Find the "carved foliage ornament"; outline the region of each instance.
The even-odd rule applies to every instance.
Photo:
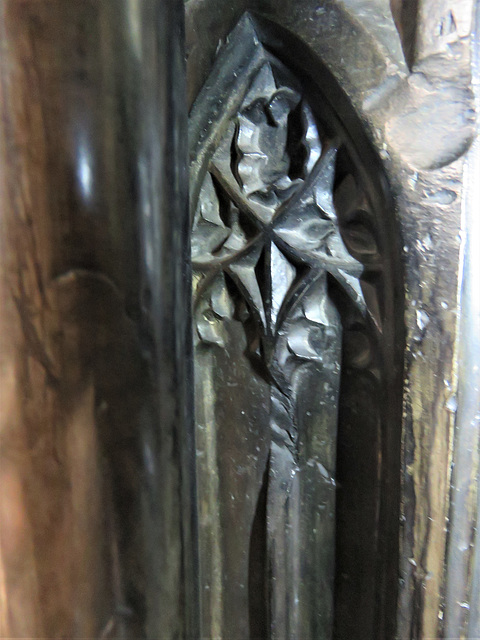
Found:
[[[262,46],[249,16],[242,19],[219,58],[191,114],[192,259],[194,274],[194,337],[198,355],[210,349],[232,354],[230,326],[235,322],[243,325],[246,345],[244,354],[254,374],[269,387],[268,420],[256,427],[267,446],[264,482],[265,499],[266,571],[268,578],[265,593],[269,632],[273,638],[330,637],[332,613],[335,495],[335,448],[341,363],[342,321],[329,293],[333,285],[339,287],[359,318],[367,311],[360,280],[364,267],[345,246],[334,201],[339,140],[326,138],[301,87],[286,68]],[[207,425],[205,404],[220,402],[216,397],[205,398],[204,387],[197,385],[197,429],[210,429],[219,454],[219,440],[223,429],[241,429],[241,423]],[[212,489],[212,470],[198,463],[199,501]],[[197,379],[205,375],[205,360],[196,355]],[[205,636],[223,632],[212,623]],[[206,519],[205,528],[212,528],[213,514]],[[221,487],[216,489],[218,500],[222,500]],[[201,544],[200,556],[209,553]],[[219,554],[229,553],[224,544]],[[199,433],[200,450],[204,441]],[[219,520],[217,535],[223,526]]]

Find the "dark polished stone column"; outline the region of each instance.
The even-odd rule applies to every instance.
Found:
[[[196,637],[196,593],[192,527],[193,453],[190,400],[190,341],[186,151],[183,39],[183,2],[174,0],[0,0],[0,587],[0,633],[1,637],[58,638],[151,638]]]

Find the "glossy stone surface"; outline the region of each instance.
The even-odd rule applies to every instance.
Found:
[[[0,631],[1,637],[58,638],[124,638],[193,636],[191,609],[195,607],[195,575],[192,571],[190,483],[183,467],[188,467],[190,369],[189,346],[189,287],[185,166],[186,156],[182,3],[170,1],[138,3],[104,0],[1,0],[0,5],[1,80],[0,339]]]

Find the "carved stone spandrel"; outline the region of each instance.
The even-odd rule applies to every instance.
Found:
[[[389,226],[388,234],[403,253],[404,294],[397,289],[397,301],[405,295],[406,303],[405,316],[396,318],[406,331],[402,480],[402,511],[399,524],[392,519],[383,531],[393,541],[400,529],[399,562],[383,574],[396,584],[399,570],[398,633],[401,638],[437,637],[442,634],[444,575],[446,551],[456,389],[455,345],[458,327],[456,311],[461,255],[464,156],[474,135],[474,110],[471,90],[470,41],[473,2],[450,3],[427,0],[420,2],[390,2],[408,66],[408,69],[380,44],[383,37],[367,14],[373,3],[305,2],[255,3],[254,11],[275,22],[276,44],[284,62],[294,61],[300,71],[316,69],[321,59],[349,97],[366,129],[368,139],[380,156],[395,200],[396,222]],[[196,45],[207,74],[208,60],[232,27],[232,23],[247,6],[247,2],[229,3],[229,19],[222,24],[215,2],[187,2],[187,19],[215,26],[210,32],[213,39]],[[394,428],[387,436],[388,445],[384,451],[386,465],[397,470],[401,456]],[[348,629],[350,609],[341,606],[339,637],[352,638],[363,619],[360,613]],[[381,612],[376,622],[381,639],[393,633],[394,605],[386,616]],[[296,34],[309,53],[298,44],[282,47],[283,27]],[[195,96],[204,81],[189,64],[191,96]],[[381,28],[395,28],[385,5]],[[370,585],[363,584],[356,594],[368,603]],[[358,501],[345,499],[346,512],[354,513]],[[346,437],[353,438],[348,429],[350,407],[346,407]],[[369,308],[377,307],[376,317],[383,317],[378,298]],[[356,10],[365,7],[365,16],[356,16]],[[362,340],[353,327],[351,339]],[[389,479],[390,493],[398,472]],[[396,553],[396,543],[392,542],[390,557]],[[358,465],[359,478],[365,471]],[[345,549],[349,541],[340,540]],[[395,393],[388,402],[395,403]]]
[[[341,369],[342,328],[346,331],[350,353],[347,367],[363,369],[383,386],[385,370],[378,352],[383,333],[392,335],[391,295],[386,286],[392,267],[387,260],[381,190],[370,184],[352,159],[345,131],[341,132],[323,94],[298,79],[270,53],[275,48],[286,54],[288,38],[264,22],[258,23],[247,13],[219,51],[213,69],[190,113],[192,252],[194,275],[194,313],[198,486],[200,510],[200,574],[203,593],[202,626],[205,635],[227,635],[264,627],[271,637],[330,637],[333,625],[333,584],[336,484],[336,437]],[[255,431],[257,454],[251,457],[249,433]],[[227,607],[232,597],[237,603],[235,618]],[[359,428],[378,428],[377,418]],[[379,408],[379,422],[392,420]],[[364,520],[370,532],[372,525],[370,510]],[[249,392],[257,388],[256,408]],[[217,104],[215,118],[206,106]],[[362,630],[373,622],[364,620]]]

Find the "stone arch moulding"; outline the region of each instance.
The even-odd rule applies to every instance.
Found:
[[[195,273],[200,286],[194,294],[197,386],[196,390],[202,629],[204,635],[265,637],[402,638],[440,637],[465,634],[469,618],[459,604],[470,601],[468,576],[474,547],[454,547],[462,523],[472,522],[474,483],[452,487],[452,460],[461,459],[462,424],[469,421],[456,415],[458,355],[465,347],[458,329],[458,295],[468,217],[461,217],[472,197],[464,194],[464,159],[474,133],[470,37],[474,3],[422,0],[412,10],[395,0],[251,1],[189,0],[186,5],[187,71],[190,114],[192,238]],[[334,416],[319,418],[325,408],[315,356],[301,359],[289,343],[288,319],[296,313],[287,285],[302,286],[323,269],[328,274],[325,298],[336,312],[342,351]],[[363,294],[356,298],[321,258],[316,262],[301,255],[302,225],[313,210],[326,224],[329,214],[317,198],[308,216],[297,203],[307,206],[312,183],[333,197],[332,234],[362,270],[349,272]],[[276,347],[283,339],[287,356],[313,371],[309,383],[290,384],[286,413],[293,424],[282,460],[292,455],[295,480],[282,486],[290,498],[280,506],[271,497],[282,494],[271,443],[275,440],[277,392],[281,394]],[[327,500],[334,524],[316,528],[305,520],[319,500],[322,467],[336,480],[334,511],[332,493]],[[334,453],[317,441],[319,456],[305,456],[305,474],[301,472],[305,433],[319,434],[326,427]],[[248,101],[262,56],[271,66],[263,93]],[[268,201],[270,219],[260,220],[254,209]],[[297,538],[280,539],[277,530],[292,526]],[[471,455],[462,477],[475,477],[475,461]],[[232,49],[240,53],[229,74],[227,58]],[[273,549],[272,543],[293,544],[295,549]],[[309,113],[313,119],[312,136],[305,135]],[[318,599],[314,582],[322,580],[325,587]],[[333,180],[324,177],[330,156]],[[259,255],[248,263],[246,246]],[[290,565],[278,566],[277,556],[289,558]],[[278,287],[270,274],[282,273]],[[313,350],[322,351],[326,343],[319,340]],[[211,288],[201,288],[209,272]],[[210,554],[206,581],[205,548]],[[282,143],[290,161],[281,156]]]
[[[382,166],[353,109],[333,77],[304,44],[278,25],[247,12],[230,32],[190,114],[192,243],[199,526],[200,586],[203,637],[331,638],[350,637],[353,631],[365,637],[391,636],[396,603],[400,490],[400,411],[403,350],[401,269],[392,202]]]

